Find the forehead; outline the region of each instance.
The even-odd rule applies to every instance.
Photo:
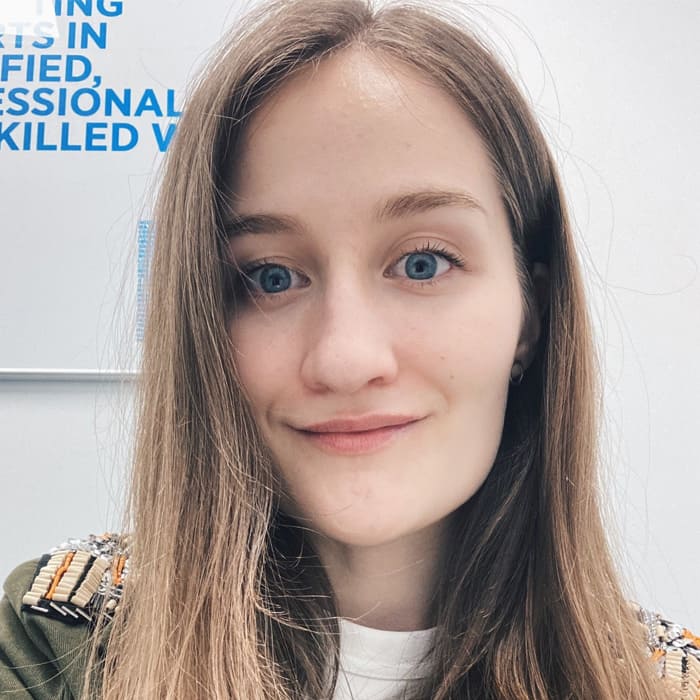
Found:
[[[254,111],[245,126],[236,156],[229,164],[228,177],[231,209],[244,212],[274,208],[286,211],[307,207],[335,208],[339,213],[350,205],[363,210],[374,209],[377,201],[396,191],[429,187],[467,191],[487,210],[498,208],[501,196],[486,147],[470,120],[454,98],[415,69],[387,56],[355,47],[340,52],[290,78]]]

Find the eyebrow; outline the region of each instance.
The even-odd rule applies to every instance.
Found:
[[[379,223],[402,218],[439,208],[451,206],[480,211],[486,215],[486,210],[476,198],[469,193],[457,190],[432,189],[426,190],[403,192],[391,196],[378,204],[374,211],[374,220]],[[226,238],[231,238],[247,234],[264,233],[301,233],[307,229],[297,218],[289,215],[278,215],[266,213],[256,214],[236,214],[224,224]]]

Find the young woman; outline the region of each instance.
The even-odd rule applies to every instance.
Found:
[[[454,12],[404,3],[375,8],[363,0],[273,1],[249,14],[206,68],[185,109],[168,157],[158,203],[128,536],[108,535],[69,542],[11,574],[1,609],[0,683],[19,697],[214,698],[281,700],[286,698],[547,699],[694,698],[700,691],[700,651],[693,635],[628,602],[608,552],[596,487],[599,385],[590,322],[562,191],[551,154],[529,107],[498,61]]]

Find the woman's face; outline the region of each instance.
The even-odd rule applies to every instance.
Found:
[[[238,233],[233,224],[229,255],[250,277],[229,327],[240,375],[285,487],[284,509],[322,534],[347,545],[380,544],[444,524],[446,517],[476,492],[492,466],[501,437],[511,368],[518,353],[523,311],[507,217],[487,153],[475,129],[452,100],[424,78],[395,62],[387,66],[358,49],[339,54],[290,80],[252,116],[229,178],[232,211],[239,217],[260,216]],[[300,429],[320,422],[388,413],[418,419],[382,443],[379,434],[327,436],[326,443]]]

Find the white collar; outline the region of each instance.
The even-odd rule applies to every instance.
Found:
[[[421,660],[431,646],[437,627],[414,631],[395,631],[383,630],[367,627],[343,618],[339,618],[341,637],[340,645],[341,655],[341,666],[346,673],[375,678],[397,680],[423,678],[429,675],[429,661]]]

